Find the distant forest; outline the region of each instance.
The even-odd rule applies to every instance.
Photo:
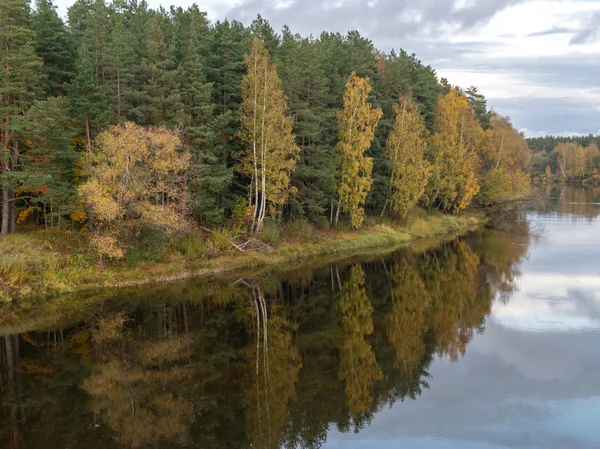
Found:
[[[583,179],[597,175],[600,168],[600,152],[598,148],[600,136],[588,135],[564,137],[558,136],[546,136],[527,139],[527,143],[532,153],[531,170],[533,175],[554,175],[564,179],[571,179],[576,178]]]
[[[301,218],[325,227],[345,220],[357,229],[367,216],[403,218],[416,206],[456,213],[474,202],[485,205],[521,196],[528,191],[530,154],[523,136],[513,128],[508,118],[489,112],[483,95],[474,87],[463,90],[438,77],[434,69],[405,51],[384,53],[356,31],[301,37],[285,26],[279,34],[259,15],[248,27],[234,20],[211,23],[198,7],[151,10],[145,1],[129,0],[77,0],[69,9],[65,23],[49,0],[3,0],[0,4],[0,182],[2,193],[2,235],[14,232],[19,224],[49,228],[90,229],[107,246],[142,225],[177,233],[199,224],[218,228],[234,221],[259,233],[265,223]]]

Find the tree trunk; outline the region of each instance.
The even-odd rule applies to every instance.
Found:
[[[8,235],[9,231],[10,212],[10,201],[9,203],[10,195],[9,191],[6,187],[2,191],[2,221],[0,231],[0,235],[4,236]]]
[[[88,152],[91,152],[91,139],[90,130],[89,119],[87,114],[86,113],[84,117],[85,121],[86,143],[86,148]]]
[[[9,194],[9,216],[8,233],[11,234],[16,232],[16,200],[15,202],[16,195],[14,191],[10,189]]]

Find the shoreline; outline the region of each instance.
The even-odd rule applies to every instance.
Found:
[[[370,249],[398,248],[420,240],[442,238],[447,240],[483,226],[486,220],[483,214],[470,212],[455,216],[435,214],[423,219],[418,219],[407,228],[393,227],[389,225],[377,224],[358,231],[338,231],[318,232],[313,241],[303,242],[283,243],[270,253],[256,252],[240,253],[231,251],[227,254],[206,260],[191,260],[180,255],[172,256],[166,261],[111,264],[103,267],[67,254],[52,251],[52,262],[46,266],[40,265],[37,282],[27,278],[23,283],[8,283],[9,289],[0,289],[0,303],[4,302],[6,307],[36,300],[50,300],[62,295],[88,292],[93,290],[140,286],[220,276],[237,271],[278,266],[308,260],[315,257],[337,255],[350,257],[353,253]],[[44,241],[51,250],[54,244]],[[32,234],[18,234],[26,237]]]

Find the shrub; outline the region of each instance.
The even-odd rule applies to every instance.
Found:
[[[278,245],[280,236],[279,233],[279,229],[276,223],[271,222],[267,222],[263,227],[259,235],[259,239],[265,244],[270,245],[274,247]]]
[[[216,230],[211,233],[209,240],[212,244],[216,252],[222,252],[227,250],[231,248],[231,241],[234,237],[231,231],[225,228],[220,229]]]
[[[296,242],[300,242],[312,240],[314,236],[315,230],[313,225],[305,219],[301,218],[284,224],[282,231],[283,236],[287,241]]]
[[[206,259],[209,255],[210,249],[202,235],[198,233],[192,233],[181,238],[176,241],[173,246],[178,251],[185,257],[190,259],[199,260]]]

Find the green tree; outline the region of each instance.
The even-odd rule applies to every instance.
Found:
[[[177,72],[174,57],[174,48],[167,38],[165,27],[162,19],[158,14],[154,14],[149,21],[146,32],[146,56],[143,60],[141,70],[143,78],[142,93],[144,100],[141,113],[142,118],[142,124],[146,125],[174,127],[181,125],[182,115],[182,105],[177,82]]]
[[[29,27],[29,9],[27,0],[7,0],[0,3],[0,142],[0,186],[2,190],[0,235],[6,235],[15,231],[16,218],[15,201],[15,189],[18,185],[18,172],[20,168],[19,133],[23,126],[23,114],[33,102],[36,95],[39,91],[42,67],[40,59],[35,55],[34,33]]]
[[[87,50],[89,59],[94,69],[95,81],[97,85],[101,85],[104,81],[105,76],[104,67],[104,57],[105,49],[108,39],[109,26],[108,9],[104,0],[78,0],[68,9],[68,18],[69,26],[77,48],[81,48],[81,44]]]
[[[376,127],[382,114],[381,109],[373,109],[368,99],[371,88],[368,78],[361,78],[353,72],[347,82],[344,100],[344,109],[338,113],[339,130],[338,135],[337,151],[339,156],[338,207],[336,218],[336,225],[338,220],[340,208],[350,215],[351,225],[355,228],[360,228],[364,219],[364,205],[367,195],[372,184],[372,171],[373,163],[371,158],[365,156],[365,152],[369,149],[373,140]]]
[[[126,26],[124,14],[119,10],[113,10],[110,19],[110,33],[106,45],[104,58],[105,62],[105,73],[108,98],[112,111],[112,123],[122,123],[127,117],[131,117],[131,111],[135,95],[134,87],[135,69],[135,56],[133,48],[133,35]]]
[[[43,61],[43,71],[46,76],[44,83],[45,93],[49,96],[64,95],[64,86],[73,77],[76,48],[72,38],[64,24],[51,0],[36,0],[36,7],[32,15],[31,26],[35,34],[35,47],[36,53]]]
[[[487,110],[487,101],[484,95],[479,92],[477,87],[471,85],[465,92],[467,100],[475,113],[475,115],[481,126],[484,131],[488,129],[492,128],[492,113]]]
[[[227,165],[226,147],[219,142],[217,134],[229,117],[229,113],[217,117],[215,105],[212,101],[213,84],[207,81],[209,47],[211,35],[206,15],[192,9],[189,27],[188,39],[179,68],[179,76],[184,118],[184,142],[191,150],[191,181],[190,185],[191,207],[202,222],[213,224],[221,223],[225,217],[225,208],[228,204],[228,194],[233,178],[233,169]]]
[[[278,52],[278,66],[284,92],[289,99],[290,113],[294,119],[294,133],[297,137],[297,143],[301,150],[296,169],[292,177],[292,182],[299,192],[290,199],[291,217],[306,216],[313,220],[323,219],[335,191],[335,153],[330,150],[335,144],[335,110],[330,106],[334,100],[330,92],[329,82],[324,69],[324,55],[321,47],[313,40],[294,36],[286,26],[283,31],[281,47]]]
[[[91,152],[92,142],[96,135],[108,125],[110,117],[110,111],[106,99],[106,92],[103,86],[97,84],[96,79],[96,69],[93,62],[90,60],[89,51],[85,43],[82,43],[79,49],[75,66],[75,74],[70,84],[65,87],[68,94],[72,114],[84,137],[86,150]]]

